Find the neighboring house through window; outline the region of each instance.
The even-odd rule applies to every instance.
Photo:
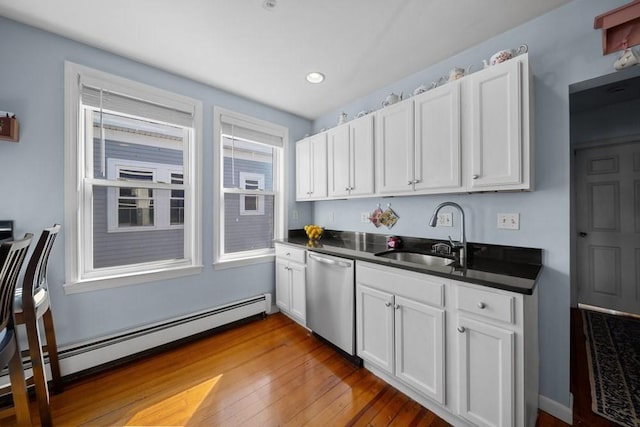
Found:
[[[173,189],[169,190],[157,190],[145,188],[108,188],[108,204],[109,232],[136,231],[147,229],[168,229],[174,227],[182,227],[184,223],[184,190]],[[168,183],[182,185],[184,180],[181,166],[177,165],[143,162],[132,160],[108,158],[108,179],[127,181],[139,181]]]
[[[66,211],[67,277],[66,292],[75,292],[196,274],[201,271],[201,135],[202,105],[199,101],[67,62],[65,66],[66,150],[65,201]]]

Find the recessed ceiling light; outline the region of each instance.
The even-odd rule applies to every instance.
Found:
[[[318,84],[316,83],[321,83],[325,78],[325,77],[322,73],[318,72],[311,72],[306,76],[306,80],[311,83]]]

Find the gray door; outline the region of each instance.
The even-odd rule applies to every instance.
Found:
[[[639,294],[640,290],[640,141],[636,142],[576,150],[575,164],[577,245],[578,303],[631,313],[640,314]]]

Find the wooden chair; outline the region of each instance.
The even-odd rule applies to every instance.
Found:
[[[48,353],[52,379],[53,391],[58,394],[63,388],[61,378],[56,340],[47,287],[47,271],[49,256],[54,243],[61,226],[57,224],[50,228],[44,229],[32,254],[25,272],[22,288],[16,290],[14,305],[15,320],[17,324],[24,324],[27,334],[30,356],[33,372],[33,377],[41,422],[43,426],[52,424],[49,402],[49,394],[44,366],[44,352]],[[46,346],[41,342],[39,328],[39,318],[43,318]]]
[[[19,346],[16,338],[13,308],[15,289],[18,276],[32,239],[32,234],[26,234],[22,240],[0,244],[0,336],[0,365],[1,369],[8,366],[15,411],[18,425],[31,426],[31,421],[29,409],[29,402]]]

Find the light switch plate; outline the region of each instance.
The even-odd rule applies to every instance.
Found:
[[[497,228],[500,229],[519,230],[519,213],[497,213]]]
[[[437,220],[437,226],[449,227],[453,227],[452,220],[452,213],[450,212],[444,212],[442,213],[438,213]]]
[[[360,217],[360,221],[364,223],[370,222],[369,221],[369,213],[367,212],[362,212]]]

